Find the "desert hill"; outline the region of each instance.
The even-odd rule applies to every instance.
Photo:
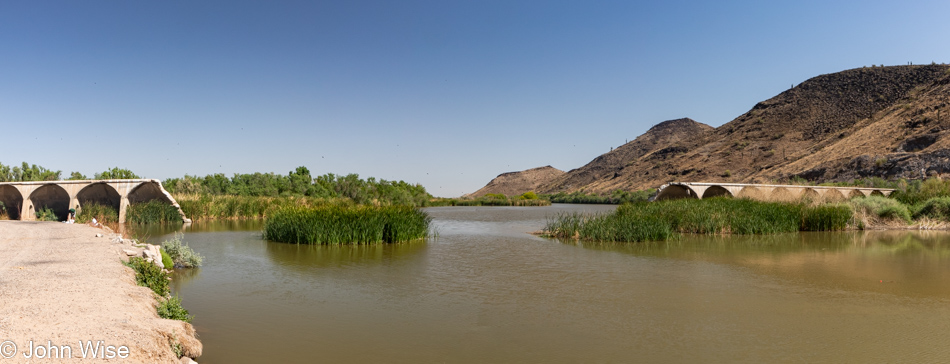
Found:
[[[579,187],[584,187],[595,183],[599,181],[612,179],[632,161],[638,160],[652,153],[675,153],[678,149],[677,145],[715,130],[710,126],[700,123],[688,118],[682,118],[659,123],[637,138],[607,153],[597,157],[586,165],[554,178],[541,184],[540,191],[547,193],[553,191],[572,191]]]
[[[534,168],[522,171],[502,173],[492,180],[484,187],[477,191],[465,196],[479,197],[489,193],[499,193],[507,195],[518,195],[528,191],[536,191],[541,183],[551,180],[566,173],[549,165],[547,166]]]
[[[793,177],[801,177],[815,182],[851,180],[857,178],[875,176],[886,178],[918,178],[923,174],[939,174],[950,173],[950,124],[947,106],[950,102],[950,65],[927,65],[859,68],[815,77],[758,104],[732,121],[713,129],[687,119],[663,122],[632,142],[596,158],[586,165],[540,184],[536,190],[542,193],[584,191],[602,194],[617,189],[633,190],[655,187],[671,181],[783,182]],[[477,193],[494,192],[487,186]],[[652,133],[659,127],[667,133]],[[650,134],[661,134],[660,139]]]

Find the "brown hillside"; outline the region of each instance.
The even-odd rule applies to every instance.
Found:
[[[539,189],[545,193],[557,191],[572,191],[579,187],[583,188],[598,181],[615,178],[631,161],[635,161],[653,152],[664,153],[674,153],[680,149],[679,145],[691,138],[700,137],[713,130],[711,126],[686,118],[681,118],[662,122],[654,126],[641,136],[611,151],[596,158],[584,166],[570,171],[542,185]]]
[[[537,190],[538,186],[566,173],[549,165],[547,166],[534,168],[522,171],[504,173],[499,175],[491,181],[484,187],[473,193],[464,196],[466,197],[480,197],[490,193],[499,193],[507,195],[519,195],[525,192]]]
[[[583,191],[604,193],[617,189],[640,189],[659,186],[670,181],[780,182],[796,175],[814,181],[843,181],[872,176],[888,178],[919,178],[923,169],[925,174],[950,174],[950,114],[950,65],[859,68],[815,77],[768,100],[756,104],[750,111],[711,131],[691,133],[666,143],[658,143],[639,154],[631,151],[616,153],[628,145],[597,158],[586,166],[571,171],[538,189],[542,193]]]

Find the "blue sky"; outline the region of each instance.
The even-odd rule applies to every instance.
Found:
[[[949,63],[950,2],[709,1],[416,1],[261,2],[189,1],[0,1],[0,162],[10,165],[25,161],[65,172],[78,171],[90,175],[116,165],[159,180],[189,174],[272,172],[284,174],[303,164],[315,174],[349,174],[420,183],[436,196],[455,196],[474,191],[500,173],[547,165],[566,170],[579,167],[664,120],[685,117],[719,127],[762,101],[813,76],[874,64]]]

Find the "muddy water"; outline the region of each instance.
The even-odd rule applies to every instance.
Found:
[[[950,362],[946,333],[950,331],[950,235],[943,233],[889,232],[811,233],[747,237],[686,237],[670,243],[630,244],[585,244],[543,239],[524,233],[539,229],[547,217],[563,211],[606,211],[613,206],[556,205],[549,207],[451,207],[430,209],[439,237],[412,244],[346,247],[314,247],[262,242],[259,223],[204,224],[185,229],[185,240],[205,257],[205,267],[180,275],[173,285],[192,314],[205,349],[202,364],[275,362],[288,363],[426,363],[733,362]],[[153,241],[163,237],[153,232]]]

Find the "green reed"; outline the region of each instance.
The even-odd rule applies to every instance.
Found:
[[[126,214],[126,222],[132,224],[169,223],[182,223],[183,221],[176,207],[166,202],[157,200],[150,201],[132,204],[128,206]]]
[[[810,230],[843,230],[851,219],[851,209],[846,205],[807,206],[802,204],[757,201],[745,199],[712,198],[700,200],[687,199],[650,202],[640,202],[622,205],[613,213],[598,215],[566,214],[550,219],[544,229],[544,233],[550,236],[598,241],[614,241],[631,242],[672,239],[681,233],[704,234],[770,234]]]
[[[425,212],[411,206],[375,206],[329,205],[308,207],[291,205],[279,208],[268,215],[264,223],[263,234],[265,239],[278,242],[312,244],[362,244],[402,242],[423,238],[428,234],[431,217]]]
[[[77,223],[90,223],[93,217],[100,223],[118,223],[118,210],[110,205],[103,205],[93,202],[88,202],[81,205],[81,211],[77,213],[76,220]]]
[[[235,219],[258,218],[266,217],[269,213],[278,209],[290,206],[321,206],[334,204],[339,205],[353,204],[351,200],[338,198],[286,197],[249,196],[227,195],[218,195],[203,194],[199,195],[174,195],[186,216],[194,221],[214,219]]]

